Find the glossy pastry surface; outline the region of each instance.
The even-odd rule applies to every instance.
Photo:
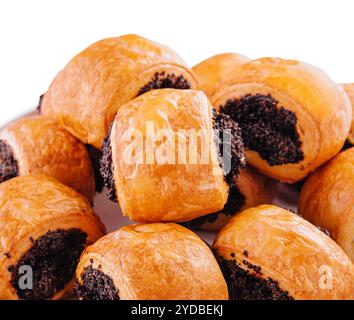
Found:
[[[203,61],[196,65],[192,68],[198,80],[200,90],[204,91],[207,96],[211,97],[216,89],[216,85],[225,78],[225,76],[242,64],[250,61],[248,58],[242,55],[234,53],[226,53],[213,56]]]
[[[120,37],[104,39],[93,44],[74,57],[62,71],[57,75],[43,99],[41,106],[42,114],[55,116],[64,127],[83,142],[92,145],[97,149],[101,148],[104,139],[119,107],[128,101],[149,90],[168,87],[184,89],[196,87],[196,80],[181,58],[173,51],[167,47],[136,35],[125,35]]]
[[[352,114],[351,106],[348,98],[343,89],[335,83],[320,69],[298,61],[273,58],[264,58],[245,63],[240,66],[220,83],[211,100],[212,104],[222,112],[231,116],[240,126],[243,131],[245,146],[249,149],[246,154],[248,163],[266,175],[285,182],[291,183],[301,180],[318,167],[339,152],[343,145],[349,131]]]
[[[93,211],[88,201],[82,195],[52,178],[41,176],[20,176],[7,181],[0,184],[0,299],[59,299],[70,293],[74,287],[72,279],[80,254],[87,244],[91,244],[104,234],[104,228],[100,221]],[[22,285],[28,284],[33,283],[30,287]],[[23,278],[26,274],[29,278]]]
[[[77,282],[76,291],[80,298],[90,300],[114,300],[118,299],[129,300],[197,300],[210,299],[221,300],[228,299],[227,287],[219,267],[210,249],[197,235],[185,228],[176,224],[170,223],[165,224],[155,223],[156,224],[129,225],[102,238],[93,245],[87,248],[81,258],[76,272]],[[104,285],[100,285],[99,279],[105,279]]]
[[[230,175],[224,176],[224,171],[218,157],[219,152],[215,137],[212,108],[204,92],[192,90],[184,90],[164,89],[149,92],[131,101],[120,108],[113,124],[108,144],[104,149],[103,173],[117,197],[123,213],[134,221],[144,222],[185,221],[210,213],[221,210],[226,202],[229,190],[228,182],[232,183],[240,168],[244,165],[243,146],[238,133],[238,140],[233,138],[232,154]],[[237,126],[231,119],[230,124]],[[136,138],[130,138],[133,132]]]
[[[263,205],[253,208],[247,209],[233,218],[218,234],[213,246],[229,287],[229,291],[231,299],[320,299],[354,299],[354,267],[351,261],[340,247],[332,240],[310,223],[291,212],[275,206]]]
[[[42,116],[27,116],[11,123],[1,130],[0,135],[0,150],[4,151],[0,157],[0,181],[4,181],[14,176],[31,175],[46,175],[55,178],[62,183],[78,191],[92,201],[95,193],[95,184],[92,167],[86,147],[78,140],[65,130],[58,125],[55,120]],[[8,170],[11,162],[13,170],[10,175]]]
[[[338,243],[354,262],[354,198],[353,194],[354,190],[354,146],[344,151],[339,154],[325,165],[314,172],[306,181],[300,193],[299,211],[305,219],[309,220],[313,224],[329,231],[329,235]]]

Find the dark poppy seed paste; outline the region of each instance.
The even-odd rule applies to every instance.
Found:
[[[108,276],[100,270],[96,269],[91,267],[86,268],[85,272],[81,275],[82,285],[77,284],[76,282],[75,291],[78,297],[84,300],[119,300],[118,290],[116,289],[114,284],[112,278]]]
[[[86,245],[87,239],[87,234],[78,229],[60,230],[48,231],[45,235],[34,241],[30,250],[24,254],[15,267],[10,270],[12,273],[12,285],[16,290],[19,298],[35,300],[52,298],[58,291],[64,289],[65,285],[71,281],[77,266],[79,258]],[[24,289],[20,287],[21,279],[23,272],[21,272],[21,266],[28,266],[32,268],[33,276],[33,289],[26,288]]]
[[[107,197],[112,201],[117,203],[117,199],[115,185],[113,175],[112,148],[111,150],[110,139],[110,132],[105,139],[104,141],[102,150],[103,154],[100,160],[100,174],[103,178],[104,184],[107,190]]]
[[[301,149],[302,143],[296,128],[297,118],[295,113],[282,107],[278,107],[279,102],[269,95],[254,94],[254,95],[249,94],[239,99],[229,99],[224,106],[221,106],[221,112],[225,113],[238,123],[242,130],[243,140],[247,149],[255,151],[271,166],[294,163],[298,163],[304,159],[304,155]]]
[[[229,294],[231,300],[293,300],[293,299],[288,292],[280,288],[278,282],[268,277],[268,278],[263,277],[261,268],[248,262],[246,259],[242,262],[247,266],[248,270],[241,267],[234,257],[234,253],[230,255],[230,260],[227,260],[221,257],[216,254],[216,257],[224,276],[228,286]],[[249,252],[245,251],[243,253],[245,257],[248,257]]]
[[[190,89],[191,87],[188,81],[181,75],[177,76],[173,73],[165,73],[163,70],[162,72],[158,72],[154,74],[153,78],[145,85],[141,88],[140,89],[137,95],[138,96],[139,96],[147,92],[152,90],[168,88],[177,89]]]
[[[0,183],[15,177],[18,176],[18,163],[14,156],[12,148],[5,141],[0,139]]]

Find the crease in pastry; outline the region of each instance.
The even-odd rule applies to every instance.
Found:
[[[235,185],[230,188],[227,202],[224,207],[221,211],[202,216],[193,220],[187,222],[181,223],[185,226],[192,229],[201,227],[207,223],[213,223],[217,221],[220,215],[223,215],[231,217],[241,210],[245,203],[245,197],[240,191],[238,187]]]
[[[104,272],[91,266],[84,268],[84,271],[81,276],[81,285],[77,282],[75,286],[75,292],[80,299],[87,300],[119,300],[119,290],[115,286],[112,278],[104,273]]]
[[[244,143],[247,148],[256,152],[271,166],[293,163],[298,163],[304,159],[304,155],[301,149],[302,143],[296,128],[297,118],[295,113],[283,107],[278,107],[278,101],[274,99],[271,95],[253,94],[248,94],[238,99],[229,99],[224,106],[220,106],[220,112],[228,115],[238,123],[242,130]]]
[[[27,251],[13,268],[9,268],[12,270],[12,285],[16,290],[19,298],[35,300],[52,298],[56,292],[64,289],[65,285],[69,283],[72,279],[80,256],[87,242],[87,234],[79,229],[75,229],[63,230],[59,229],[55,231],[49,231],[38,239],[34,241],[32,247]],[[24,266],[31,267],[33,271],[33,288],[27,289],[22,289],[19,287],[20,279],[23,275],[20,268]]]
[[[230,259],[224,259],[216,254],[216,258],[224,275],[226,282],[229,283],[228,287],[230,299],[233,300],[294,300],[294,298],[290,296],[288,292],[280,288],[279,282],[269,277],[267,278],[263,277],[261,267],[255,265],[250,263],[245,259],[242,264],[247,265],[248,270],[240,267],[241,264],[234,258],[232,253]],[[246,252],[242,253],[247,256]]]
[[[18,176],[18,163],[14,156],[13,151],[10,145],[7,144],[4,140],[0,139],[0,183],[15,177]]]
[[[177,89],[191,89],[191,86],[187,79],[182,75],[177,76],[173,73],[167,73],[164,71],[160,71],[162,72],[156,72],[152,78],[147,84],[140,88],[139,92],[137,96],[138,96],[152,90],[168,88]]]

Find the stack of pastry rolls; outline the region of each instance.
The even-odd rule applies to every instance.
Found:
[[[170,48],[136,35],[127,35],[96,42],[75,56],[55,78],[41,100],[38,115],[18,120],[0,131],[0,222],[3,255],[0,259],[0,290],[7,299],[58,299],[74,292],[80,300],[148,299],[354,299],[353,239],[354,235],[354,205],[351,195],[354,179],[351,125],[352,125],[351,85],[337,85],[321,70],[303,62],[273,58],[253,60],[231,52],[214,56],[189,69],[183,60]],[[100,192],[104,184],[108,199],[119,204],[122,214],[135,223],[108,234],[91,207],[95,191]],[[280,183],[292,184],[304,181],[297,214],[272,204]],[[32,288],[21,288],[21,269],[28,266],[34,271]],[[214,243],[210,248],[193,230],[218,232]],[[17,199],[9,199],[9,194],[25,185]],[[20,217],[15,212],[24,208],[28,214]],[[30,184],[38,186],[34,192],[29,189]],[[22,231],[14,237],[15,227]],[[348,150],[342,152],[345,142]]]

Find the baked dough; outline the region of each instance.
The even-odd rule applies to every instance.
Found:
[[[251,60],[242,55],[234,53],[223,53],[211,57],[201,62],[193,67],[192,69],[196,76],[198,80],[200,90],[204,91],[206,95],[210,98],[213,94],[219,82],[223,80],[228,75],[226,74],[232,73],[234,69],[246,62]]]

